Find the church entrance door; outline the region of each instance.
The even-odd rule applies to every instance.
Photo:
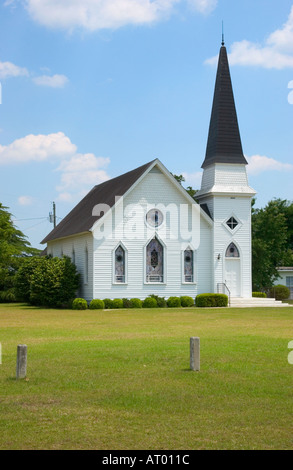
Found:
[[[240,259],[238,258],[229,258],[225,260],[225,282],[231,293],[232,298],[233,297],[240,297],[241,295],[241,286],[240,263]]]

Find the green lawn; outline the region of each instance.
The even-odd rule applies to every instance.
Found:
[[[293,340],[293,308],[223,309],[156,309],[101,311],[46,310],[20,305],[0,304],[0,340],[2,348],[2,363],[0,367],[0,449],[76,449],[127,450],[234,449],[293,449],[292,426],[293,404],[293,366],[288,363],[288,343]],[[201,341],[201,372],[189,371],[189,340],[190,336],[199,336]],[[27,380],[15,380],[17,344],[26,344],[28,348]]]

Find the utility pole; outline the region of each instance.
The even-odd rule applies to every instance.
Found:
[[[56,226],[56,206],[54,201],[53,203],[53,219],[54,229]]]
[[[56,206],[55,202],[51,203],[53,204],[53,213],[50,212],[49,215],[49,220],[51,224],[52,222],[55,229],[56,225]]]

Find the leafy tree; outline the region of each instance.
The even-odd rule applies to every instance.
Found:
[[[0,298],[3,300],[14,300],[13,288],[15,275],[24,257],[28,257],[38,253],[40,251],[32,248],[23,233],[15,227],[12,221],[12,215],[8,212],[7,208],[0,203],[0,294],[1,292]]]
[[[30,293],[31,295],[30,287],[31,277],[39,263],[44,263],[45,258],[41,257],[31,257],[29,258],[25,258],[22,263],[18,271],[15,276],[14,285],[15,295],[18,300],[26,302],[30,302]]]
[[[257,291],[269,288],[273,285],[274,281],[278,279],[279,275],[277,269],[279,266],[291,264],[293,260],[292,251],[290,247],[290,224],[293,222],[290,213],[292,206],[286,201],[282,201],[278,199],[270,201],[264,209],[254,209],[254,205],[255,201],[253,201],[252,214],[252,266],[253,290]]]
[[[184,188],[191,197],[195,200],[197,199],[195,197],[198,190],[193,189],[191,186],[186,187],[188,188]],[[172,174],[172,175],[180,184],[181,186],[185,181],[185,179],[183,175],[176,175]]]
[[[22,287],[29,283],[29,302],[34,305],[52,307],[58,307],[67,306],[70,301],[75,298],[79,285],[80,278],[74,263],[72,263],[69,257],[65,256],[61,258],[44,257],[38,260],[37,262],[33,259],[19,270],[18,275],[18,286],[21,286],[21,280],[23,276],[23,282]]]

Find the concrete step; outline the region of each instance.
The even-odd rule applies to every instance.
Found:
[[[241,307],[245,308],[250,307],[287,307],[292,306],[292,305],[281,302],[283,301],[278,301],[274,299],[268,298],[240,298],[232,297],[230,300],[230,306],[233,307],[241,308]]]

